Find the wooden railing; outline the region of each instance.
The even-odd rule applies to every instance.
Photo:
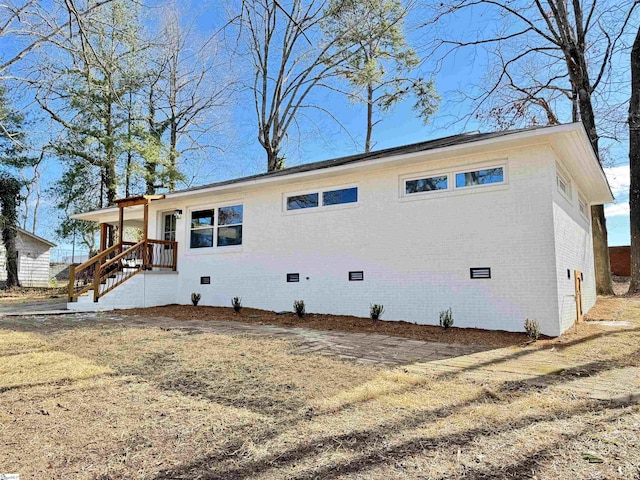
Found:
[[[81,265],[71,269],[68,295],[71,302],[76,301],[80,295],[92,290],[94,303],[101,297],[141,271],[155,268],[177,270],[177,242],[151,239],[147,239],[137,243],[129,242],[121,242],[100,253]]]

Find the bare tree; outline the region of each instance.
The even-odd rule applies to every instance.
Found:
[[[498,67],[487,88],[482,88],[479,94],[471,97],[474,104],[473,114],[477,115],[486,104],[506,91],[511,93],[516,100],[511,105],[507,104],[502,112],[489,109],[490,114],[502,117],[505,111],[527,118],[523,113],[531,108],[540,108],[547,118],[539,123],[556,123],[563,112],[569,111],[572,120],[582,120],[596,155],[601,158],[599,129],[594,107],[597,95],[606,88],[611,66],[611,58],[620,46],[620,40],[625,34],[636,5],[633,1],[599,3],[595,0],[524,0],[518,1],[496,0],[454,0],[453,2],[433,4],[435,15],[431,25],[435,25],[445,17],[466,9],[475,9],[478,14],[493,10],[499,30],[480,32],[472,31],[470,37],[453,39],[446,35],[444,40],[436,41],[435,50],[444,51],[444,56],[466,47],[485,47],[494,49],[499,59]],[[595,205],[591,207],[597,292],[601,294],[613,294],[610,271],[606,224],[603,205]],[[563,105],[553,104],[562,101]]]
[[[267,171],[283,169],[285,160],[282,150],[292,126],[296,125],[301,111],[308,109],[315,109],[335,118],[331,112],[320,104],[309,102],[310,94],[335,74],[335,66],[344,60],[343,49],[332,49],[337,43],[337,38],[323,40],[321,25],[326,16],[327,1],[323,0],[293,0],[286,3],[270,0],[243,0],[242,13],[234,22],[238,27],[251,62],[251,82],[248,86],[253,96],[258,128],[258,141],[267,154]]]
[[[195,31],[196,18],[189,19],[174,5],[164,7],[160,34],[152,41],[157,45],[149,57],[149,81],[145,87],[146,119],[148,130],[146,173],[146,191],[153,194],[158,186],[173,191],[180,176],[179,159],[186,153],[205,148],[201,137],[211,132],[216,126],[216,115],[231,103],[235,81],[218,49],[215,34],[207,38],[197,35]]]
[[[82,29],[82,20],[93,12],[100,9],[113,0],[84,1],[80,0],[53,0],[45,4],[38,0],[18,0],[0,3],[0,40],[10,39],[15,48],[4,50],[5,55],[0,63],[0,79],[7,75],[9,68],[14,66],[28,55],[36,50],[41,46],[51,43],[56,43],[56,37],[66,30],[71,31],[77,28]]]

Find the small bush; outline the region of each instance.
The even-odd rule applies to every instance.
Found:
[[[305,305],[303,300],[298,300],[294,301],[293,306],[294,311],[299,318],[303,318],[306,314]]]
[[[444,328],[445,329],[447,329],[453,326],[454,322],[451,308],[449,308],[449,309],[441,311],[439,316],[439,320],[440,326]]]
[[[377,320],[380,318],[384,311],[384,306],[379,304],[374,304],[370,306],[370,316],[372,320]]]
[[[534,341],[538,340],[541,334],[538,322],[535,320],[526,319],[524,326],[526,332],[529,338]]]
[[[201,298],[201,294],[197,293],[192,293],[191,296],[191,301],[194,306],[197,306]]]
[[[239,313],[241,312],[242,306],[241,298],[240,298],[236,296],[232,298],[231,304],[234,311],[234,312]]]

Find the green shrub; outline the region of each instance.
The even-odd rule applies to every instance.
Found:
[[[293,306],[294,311],[299,318],[303,318],[305,316],[306,312],[305,308],[305,304],[303,300],[298,300],[294,301]]]
[[[377,320],[380,318],[384,311],[384,306],[379,304],[374,304],[370,306],[370,316],[372,320]]]
[[[524,326],[526,332],[529,338],[534,341],[538,340],[541,334],[538,322],[535,320],[526,319]]]
[[[233,309],[235,313],[240,313],[242,306],[241,298],[240,298],[236,296],[232,298],[231,303]]]
[[[197,293],[192,293],[191,296],[191,301],[194,306],[197,306],[201,298],[201,294]]]
[[[441,311],[439,316],[439,320],[440,326],[444,328],[445,329],[447,329],[453,326],[454,322],[451,308],[449,308],[449,309]]]

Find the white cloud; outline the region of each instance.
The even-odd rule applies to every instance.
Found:
[[[605,206],[604,212],[606,217],[627,216],[629,215],[629,205],[628,201],[623,203],[618,203],[612,204]]]
[[[630,182],[630,174],[629,165],[622,165],[609,168],[604,168],[609,184],[613,193],[616,197],[620,194],[628,194]],[[615,205],[611,207],[618,207]],[[628,207],[627,212],[628,214]]]

